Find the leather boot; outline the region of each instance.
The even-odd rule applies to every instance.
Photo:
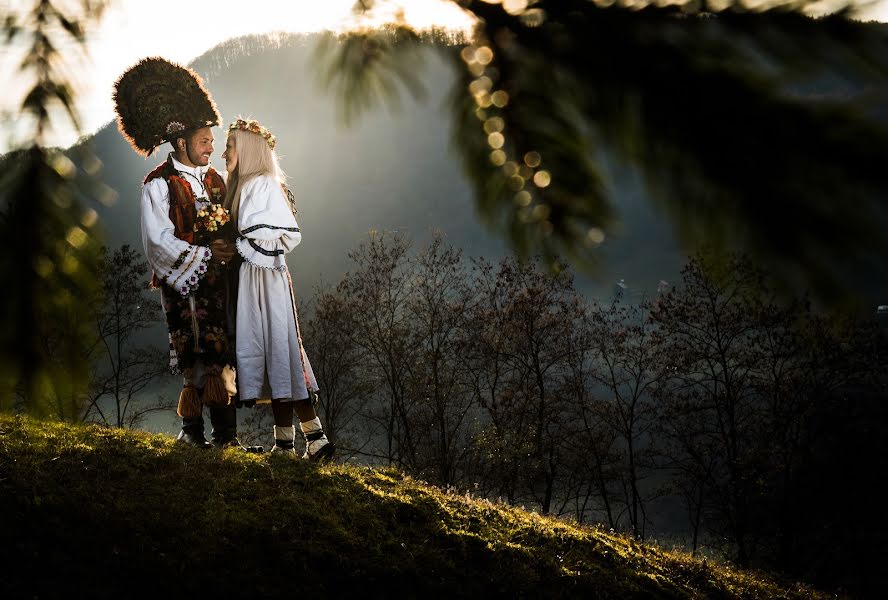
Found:
[[[236,406],[232,403],[227,406],[219,407],[210,407],[210,418],[212,426],[212,444],[216,449],[233,448],[238,448],[246,452],[259,453],[264,452],[264,446],[245,446],[241,444],[237,436],[237,417]]]
[[[198,448],[207,449],[214,447],[206,439],[204,433],[204,422],[202,417],[185,417],[183,421],[182,429],[179,434],[176,441],[180,443],[184,443]]]
[[[227,406],[215,406],[209,407],[211,426],[212,424],[212,444],[217,448],[221,448],[232,442],[237,440],[236,406],[232,405]]]

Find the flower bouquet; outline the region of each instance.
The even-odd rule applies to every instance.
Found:
[[[213,239],[226,238],[227,229],[226,225],[230,222],[230,215],[228,210],[223,207],[219,202],[198,210],[197,214],[197,218],[194,224],[194,232],[196,233],[197,241],[200,245],[204,245]]]

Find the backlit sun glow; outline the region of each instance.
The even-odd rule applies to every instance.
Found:
[[[272,0],[217,0],[211,3],[164,0],[145,2],[138,0],[116,0],[109,7],[99,24],[88,33],[88,61],[76,70],[76,106],[82,120],[82,133],[91,134],[113,118],[111,91],[115,79],[128,67],[146,56],[161,56],[185,65],[220,43],[239,36],[280,33],[345,32],[352,29],[374,27],[397,22],[421,31],[437,27],[456,33],[469,34],[473,26],[472,18],[451,0],[377,0],[369,14],[355,14],[355,0],[292,0],[286,3]],[[0,115],[16,115],[24,93],[32,83],[21,76],[18,71],[24,47],[0,47],[0,75],[6,84],[0,103]],[[4,127],[0,129],[0,154],[9,149],[10,140],[27,130],[20,120],[3,118]],[[60,118],[47,142],[65,147],[76,141],[77,133]],[[27,11],[34,3],[28,0],[0,0],[0,13]],[[64,6],[66,0],[57,0],[57,4]]]

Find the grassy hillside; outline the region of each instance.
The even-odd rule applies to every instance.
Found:
[[[758,574],[743,573],[632,542],[626,538],[432,487],[393,470],[341,465],[315,466],[277,456],[198,450],[176,444],[170,437],[94,427],[73,426],[0,415],[0,585],[5,597],[127,597],[154,594],[265,597],[310,593],[306,598],[370,596],[471,596],[623,598],[826,598],[805,588],[777,584]]]

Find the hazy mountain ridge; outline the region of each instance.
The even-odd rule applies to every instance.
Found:
[[[226,124],[239,115],[255,117],[276,134],[284,170],[299,203],[303,243],[288,257],[299,295],[306,296],[320,279],[334,284],[350,266],[347,254],[372,229],[405,231],[420,244],[429,238],[431,229],[443,230],[453,244],[464,249],[466,255],[497,259],[508,252],[505,242],[481,224],[474,208],[472,193],[450,141],[451,125],[447,102],[454,77],[451,66],[431,46],[426,53],[422,80],[428,92],[426,101],[405,100],[399,112],[386,108],[370,112],[347,128],[338,119],[337,99],[319,88],[317,73],[311,62],[316,53],[314,35],[247,36],[225,42],[196,59],[192,65],[206,80]],[[660,279],[674,279],[684,259],[670,232],[670,226],[653,212],[635,175],[623,172],[613,191],[623,223],[622,232],[603,244],[601,268],[595,278],[579,276],[577,286],[591,294],[609,297],[613,281],[623,277],[631,289],[652,293]],[[120,194],[116,206],[101,213],[109,245],[128,243],[141,248],[138,203],[140,183],[145,174],[165,158],[170,146],[164,144],[153,158],[143,159],[130,150],[116,129],[116,123],[110,123],[88,141],[105,166],[100,177]],[[224,130],[215,127],[216,143],[213,165],[223,169]]]

